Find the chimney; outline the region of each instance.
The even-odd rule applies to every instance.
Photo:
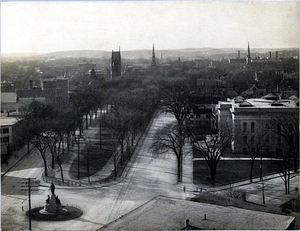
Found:
[[[33,89],[33,80],[30,80],[29,83],[29,89]]]
[[[269,52],[269,57],[270,61],[272,58],[272,54],[273,53]]]
[[[238,51],[238,59],[240,59],[240,51]]]
[[[278,60],[278,51],[276,51],[276,60]]]

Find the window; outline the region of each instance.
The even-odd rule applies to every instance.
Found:
[[[243,136],[243,143],[247,143],[247,136]]]
[[[270,151],[269,148],[266,148],[266,152],[268,155]]]
[[[3,141],[1,142],[5,143],[9,143],[9,137],[3,137]]]
[[[255,148],[251,148],[251,152],[254,153],[255,152]]]
[[[206,114],[206,118],[209,119],[211,115],[210,114]]]
[[[247,148],[243,148],[243,153],[247,153]]]
[[[243,124],[243,132],[247,132],[247,123],[245,121]]]
[[[3,134],[5,134],[9,133],[9,128],[3,128],[2,131]]]
[[[255,128],[255,123],[253,122],[251,122],[251,132],[254,132]]]

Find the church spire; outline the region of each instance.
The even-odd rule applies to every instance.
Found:
[[[249,41],[248,43],[248,50],[247,61],[247,65],[250,65],[251,61],[250,48]]]
[[[152,57],[152,66],[156,66],[155,53],[154,47],[154,43],[153,42],[153,46]]]

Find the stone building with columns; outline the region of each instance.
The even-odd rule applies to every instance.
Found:
[[[283,138],[270,129],[270,124],[277,118],[299,117],[299,101],[292,99],[275,99],[273,95],[271,100],[269,97],[255,98],[245,100],[241,97],[237,97],[234,99],[226,102],[220,101],[216,106],[216,112],[218,120],[218,129],[223,130],[230,129],[234,138],[232,144],[232,151],[235,153],[248,153],[251,149],[251,152],[256,152],[259,147],[262,153],[267,154],[278,154],[284,151],[288,151],[288,148],[283,139]],[[280,129],[280,125],[278,125],[278,129]]]

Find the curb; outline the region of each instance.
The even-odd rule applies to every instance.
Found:
[[[142,143],[145,139],[150,129],[153,122],[154,118],[156,118],[158,113],[156,112],[151,119],[145,131],[141,137],[140,138],[137,145],[134,149],[134,151],[130,159],[127,164],[127,165],[123,171],[122,175],[120,177],[116,178],[110,182],[106,183],[95,183],[90,185],[86,184],[84,184],[80,186],[65,186],[55,185],[56,188],[65,189],[90,189],[97,188],[106,187],[120,183],[125,179],[134,162],[135,158],[137,157],[137,153],[136,151],[141,141]],[[39,186],[48,188],[50,183],[46,183],[44,180],[40,179],[40,183]],[[97,181],[101,181],[101,178],[100,180]]]
[[[34,149],[36,148],[34,147],[30,149],[29,152],[27,152],[20,158],[15,162],[14,163],[11,167],[10,167],[2,174],[1,175],[1,180],[2,178],[2,177],[6,175],[7,171],[8,172],[24,158],[29,154],[30,154],[30,152]]]

